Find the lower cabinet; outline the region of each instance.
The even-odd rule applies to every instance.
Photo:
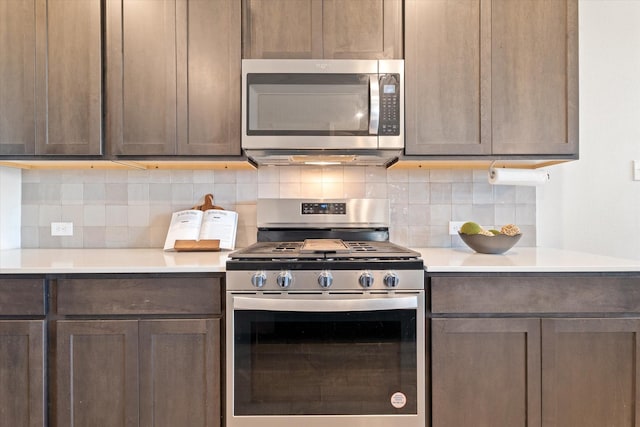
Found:
[[[479,276],[431,278],[432,316],[431,324],[432,378],[432,427],[539,426],[546,427],[639,427],[640,421],[640,277],[619,275],[565,276]]]
[[[540,378],[540,332],[539,321],[535,319],[432,319],[432,426],[437,427],[455,427],[540,426],[541,415],[540,410],[541,389]]]
[[[65,320],[56,322],[56,410],[58,426],[159,426],[217,426],[220,422],[220,377],[219,366],[220,344],[220,319],[203,319],[103,320]]]
[[[47,407],[45,397],[45,320],[0,320],[0,426],[41,427],[45,425],[45,411]]]

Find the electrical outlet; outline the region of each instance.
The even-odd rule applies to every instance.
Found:
[[[73,222],[51,222],[51,236],[73,236]]]
[[[460,229],[465,222],[466,221],[450,221],[449,224],[449,235],[457,235]]]
[[[640,160],[634,160],[633,163],[633,180],[636,181],[640,181]]]

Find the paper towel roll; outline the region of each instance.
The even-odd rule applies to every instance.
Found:
[[[546,183],[549,179],[549,175],[546,170],[538,169],[523,169],[501,168],[491,168],[489,171],[489,175],[488,180],[490,184],[497,185],[513,185],[534,186]]]

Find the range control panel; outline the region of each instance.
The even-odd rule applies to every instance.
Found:
[[[301,213],[304,215],[326,214],[335,215],[346,215],[346,203],[335,202],[331,203],[327,202],[312,203],[306,202],[302,202],[302,208]]]

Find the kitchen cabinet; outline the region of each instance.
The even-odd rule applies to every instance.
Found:
[[[220,424],[221,314],[220,278],[191,276],[164,277],[140,277],[62,278],[57,280],[56,308],[59,319],[55,323],[56,352],[54,360],[57,382],[54,401],[57,425],[146,426],[167,425],[211,426]]]
[[[37,279],[14,279],[0,278],[0,426],[12,426],[41,427],[45,426],[46,401],[45,324],[44,281]]]
[[[7,156],[56,155],[100,155],[102,151],[102,105],[101,0],[76,1],[72,0],[12,0],[0,2],[0,130],[0,155]]]
[[[106,26],[107,30],[106,51],[106,89],[107,97],[106,130],[108,153],[114,155],[158,156],[163,155],[195,156],[200,155],[240,155],[240,131],[241,19],[240,2],[233,0],[128,0],[122,1],[108,0],[106,4]]]
[[[541,417],[540,408],[541,393],[540,374],[540,328],[538,319],[471,318],[467,319],[432,319],[432,392],[433,396],[432,427],[459,426],[489,427],[498,426],[539,426]]]
[[[502,274],[438,275],[430,279],[432,298],[432,427],[449,426],[540,425],[544,427],[569,426],[634,426],[640,404],[637,389],[639,379],[637,337],[640,326],[640,275],[630,274]]]
[[[578,0],[513,2],[509,0],[405,0],[406,155],[515,155],[578,156]]]
[[[402,1],[398,0],[366,0],[352,1],[330,0],[243,0],[243,57],[256,59],[260,58],[279,59],[402,59],[403,53]]]

